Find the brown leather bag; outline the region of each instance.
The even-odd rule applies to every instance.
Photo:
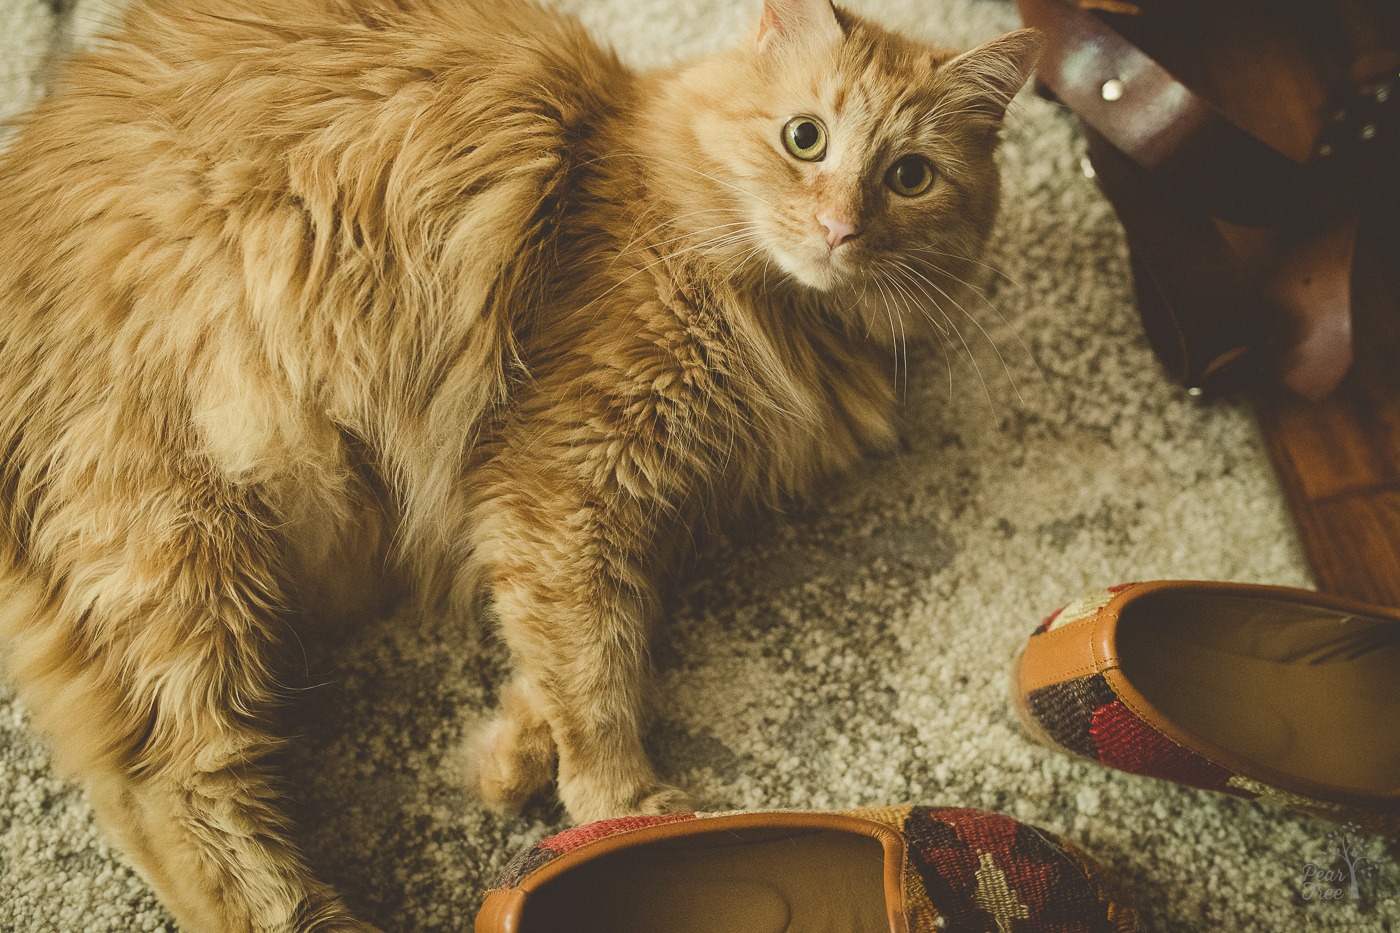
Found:
[[[1375,223],[1388,223],[1400,209],[1400,5],[1391,0],[1017,0],[1025,22],[1044,31],[1049,44],[1039,72],[1041,88],[1071,108],[1082,123],[1094,172],[1127,230],[1140,312],[1153,347],[1169,373],[1199,395],[1272,373],[1309,399],[1326,396],[1341,380],[1352,363],[1352,276],[1358,242]]]

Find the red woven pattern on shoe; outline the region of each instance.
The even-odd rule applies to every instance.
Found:
[[[1133,913],[1117,906],[1102,888],[1091,863],[1072,857],[1066,845],[1050,834],[999,814],[959,808],[915,808],[906,822],[905,833],[911,859],[931,902],[950,930],[1013,930],[1019,933],[1106,933],[1135,929]]]
[[[1050,685],[1031,691],[1027,697],[1028,710],[1051,740],[1072,753],[1094,760],[1100,759],[1090,731],[1095,713],[1105,705],[1116,701],[1117,696],[1100,673]]]
[[[633,816],[595,822],[568,830],[545,839],[539,845],[561,855],[597,841],[628,832],[697,818],[695,813],[686,813],[658,816]]]
[[[514,888],[535,871],[562,855],[592,843],[624,833],[670,823],[697,819],[696,813],[660,816],[635,816],[591,823],[549,837],[512,858],[498,875],[492,887],[498,889]]]
[[[1210,790],[1234,792],[1228,785],[1232,772],[1173,742],[1156,729],[1141,719],[1118,699],[1095,710],[1089,730],[1100,762],[1126,772],[1159,778],[1194,787]]]

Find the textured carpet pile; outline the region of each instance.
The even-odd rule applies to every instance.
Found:
[[[960,324],[963,339],[899,362],[907,440],[902,452],[830,485],[808,510],[772,518],[751,536],[712,543],[678,590],[656,648],[659,685],[651,746],[662,774],[692,791],[707,808],[835,808],[902,801],[993,808],[1063,833],[1111,866],[1153,930],[1389,930],[1400,921],[1400,854],[1383,855],[1360,900],[1322,903],[1302,897],[1303,865],[1327,861],[1328,824],[1108,770],[1034,746],[1019,733],[1007,703],[1008,664],[1040,616],[1090,587],[1129,580],[1182,577],[1308,585],[1305,564],[1249,411],[1237,403],[1198,404],[1161,378],[1134,315],[1124,242],[1110,208],[1081,170],[1082,144],[1070,117],[1046,102],[1022,98],[1005,135],[1006,208],[988,260],[998,270]],[[564,824],[558,808],[544,802],[509,820],[484,812],[462,786],[462,737],[489,707],[503,678],[503,654],[475,620],[400,616],[358,629],[345,642],[313,650],[310,667],[326,675],[297,712],[301,740],[289,768],[308,847],[322,874],[351,894],[366,916],[392,931],[468,930],[484,884],[513,852]],[[44,745],[28,731],[25,707],[0,682],[0,931],[170,931],[174,925],[143,883],[97,833],[82,792],[53,775]],[[735,40],[757,14],[758,0],[565,0],[595,31],[635,64],[658,64]],[[119,5],[78,0],[0,0],[0,116],[16,114],[42,94],[55,61],[86,42]],[[960,47],[1015,27],[1015,11],[1004,0],[858,0],[852,7],[922,37]]]

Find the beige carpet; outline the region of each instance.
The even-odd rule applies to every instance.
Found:
[[[1320,903],[1301,897],[1303,865],[1324,859],[1329,825],[1076,762],[1026,742],[1005,705],[1008,663],[1039,617],[1081,591],[1109,582],[1175,576],[1307,584],[1305,567],[1250,414],[1237,404],[1198,405],[1159,377],[1133,313],[1123,241],[1110,210],[1080,168],[1082,144],[1068,115],[1030,99],[1017,107],[1005,145],[1007,205],[990,261],[1006,274],[989,282],[990,303],[969,308],[980,324],[962,328],[973,357],[959,345],[910,360],[905,451],[837,484],[809,511],[773,519],[752,540],[717,543],[678,594],[657,650],[661,686],[652,745],[661,771],[714,807],[830,808],[905,801],[995,808],[1066,834],[1118,870],[1129,898],[1158,930],[1389,930],[1400,922],[1400,854],[1387,855],[1360,902]],[[370,627],[312,660],[331,683],[311,694],[298,725],[308,734],[291,767],[315,861],[388,931],[468,930],[483,886],[513,850],[562,825],[558,809],[539,803],[517,820],[486,815],[456,783],[459,741],[501,684],[501,654],[465,620],[397,619]],[[26,730],[26,712],[0,686],[0,931],[159,931],[174,927],[146,888],[96,835],[82,793],[52,776],[43,746]],[[586,21],[636,63],[658,63],[732,40],[758,12],[756,0],[568,0]],[[67,0],[0,0],[0,112],[17,112],[43,91],[42,68],[56,49],[87,41],[106,4]],[[851,5],[922,36],[962,45],[1016,25],[1010,4],[1001,0],[862,0]]]

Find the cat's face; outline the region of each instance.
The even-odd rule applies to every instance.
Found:
[[[833,10],[826,0],[768,0],[757,40],[723,61],[728,73],[711,75],[721,85],[700,103],[693,124],[702,169],[720,185],[717,193],[739,217],[730,223],[749,236],[731,236],[733,253],[751,268],[760,260],[808,288],[830,293],[884,289],[894,302],[922,296],[936,303],[948,276],[965,276],[967,262],[979,253],[996,210],[999,181],[993,157],[999,125],[1007,103],[1024,82],[1040,48],[1035,33],[1015,33],[956,58]]]

